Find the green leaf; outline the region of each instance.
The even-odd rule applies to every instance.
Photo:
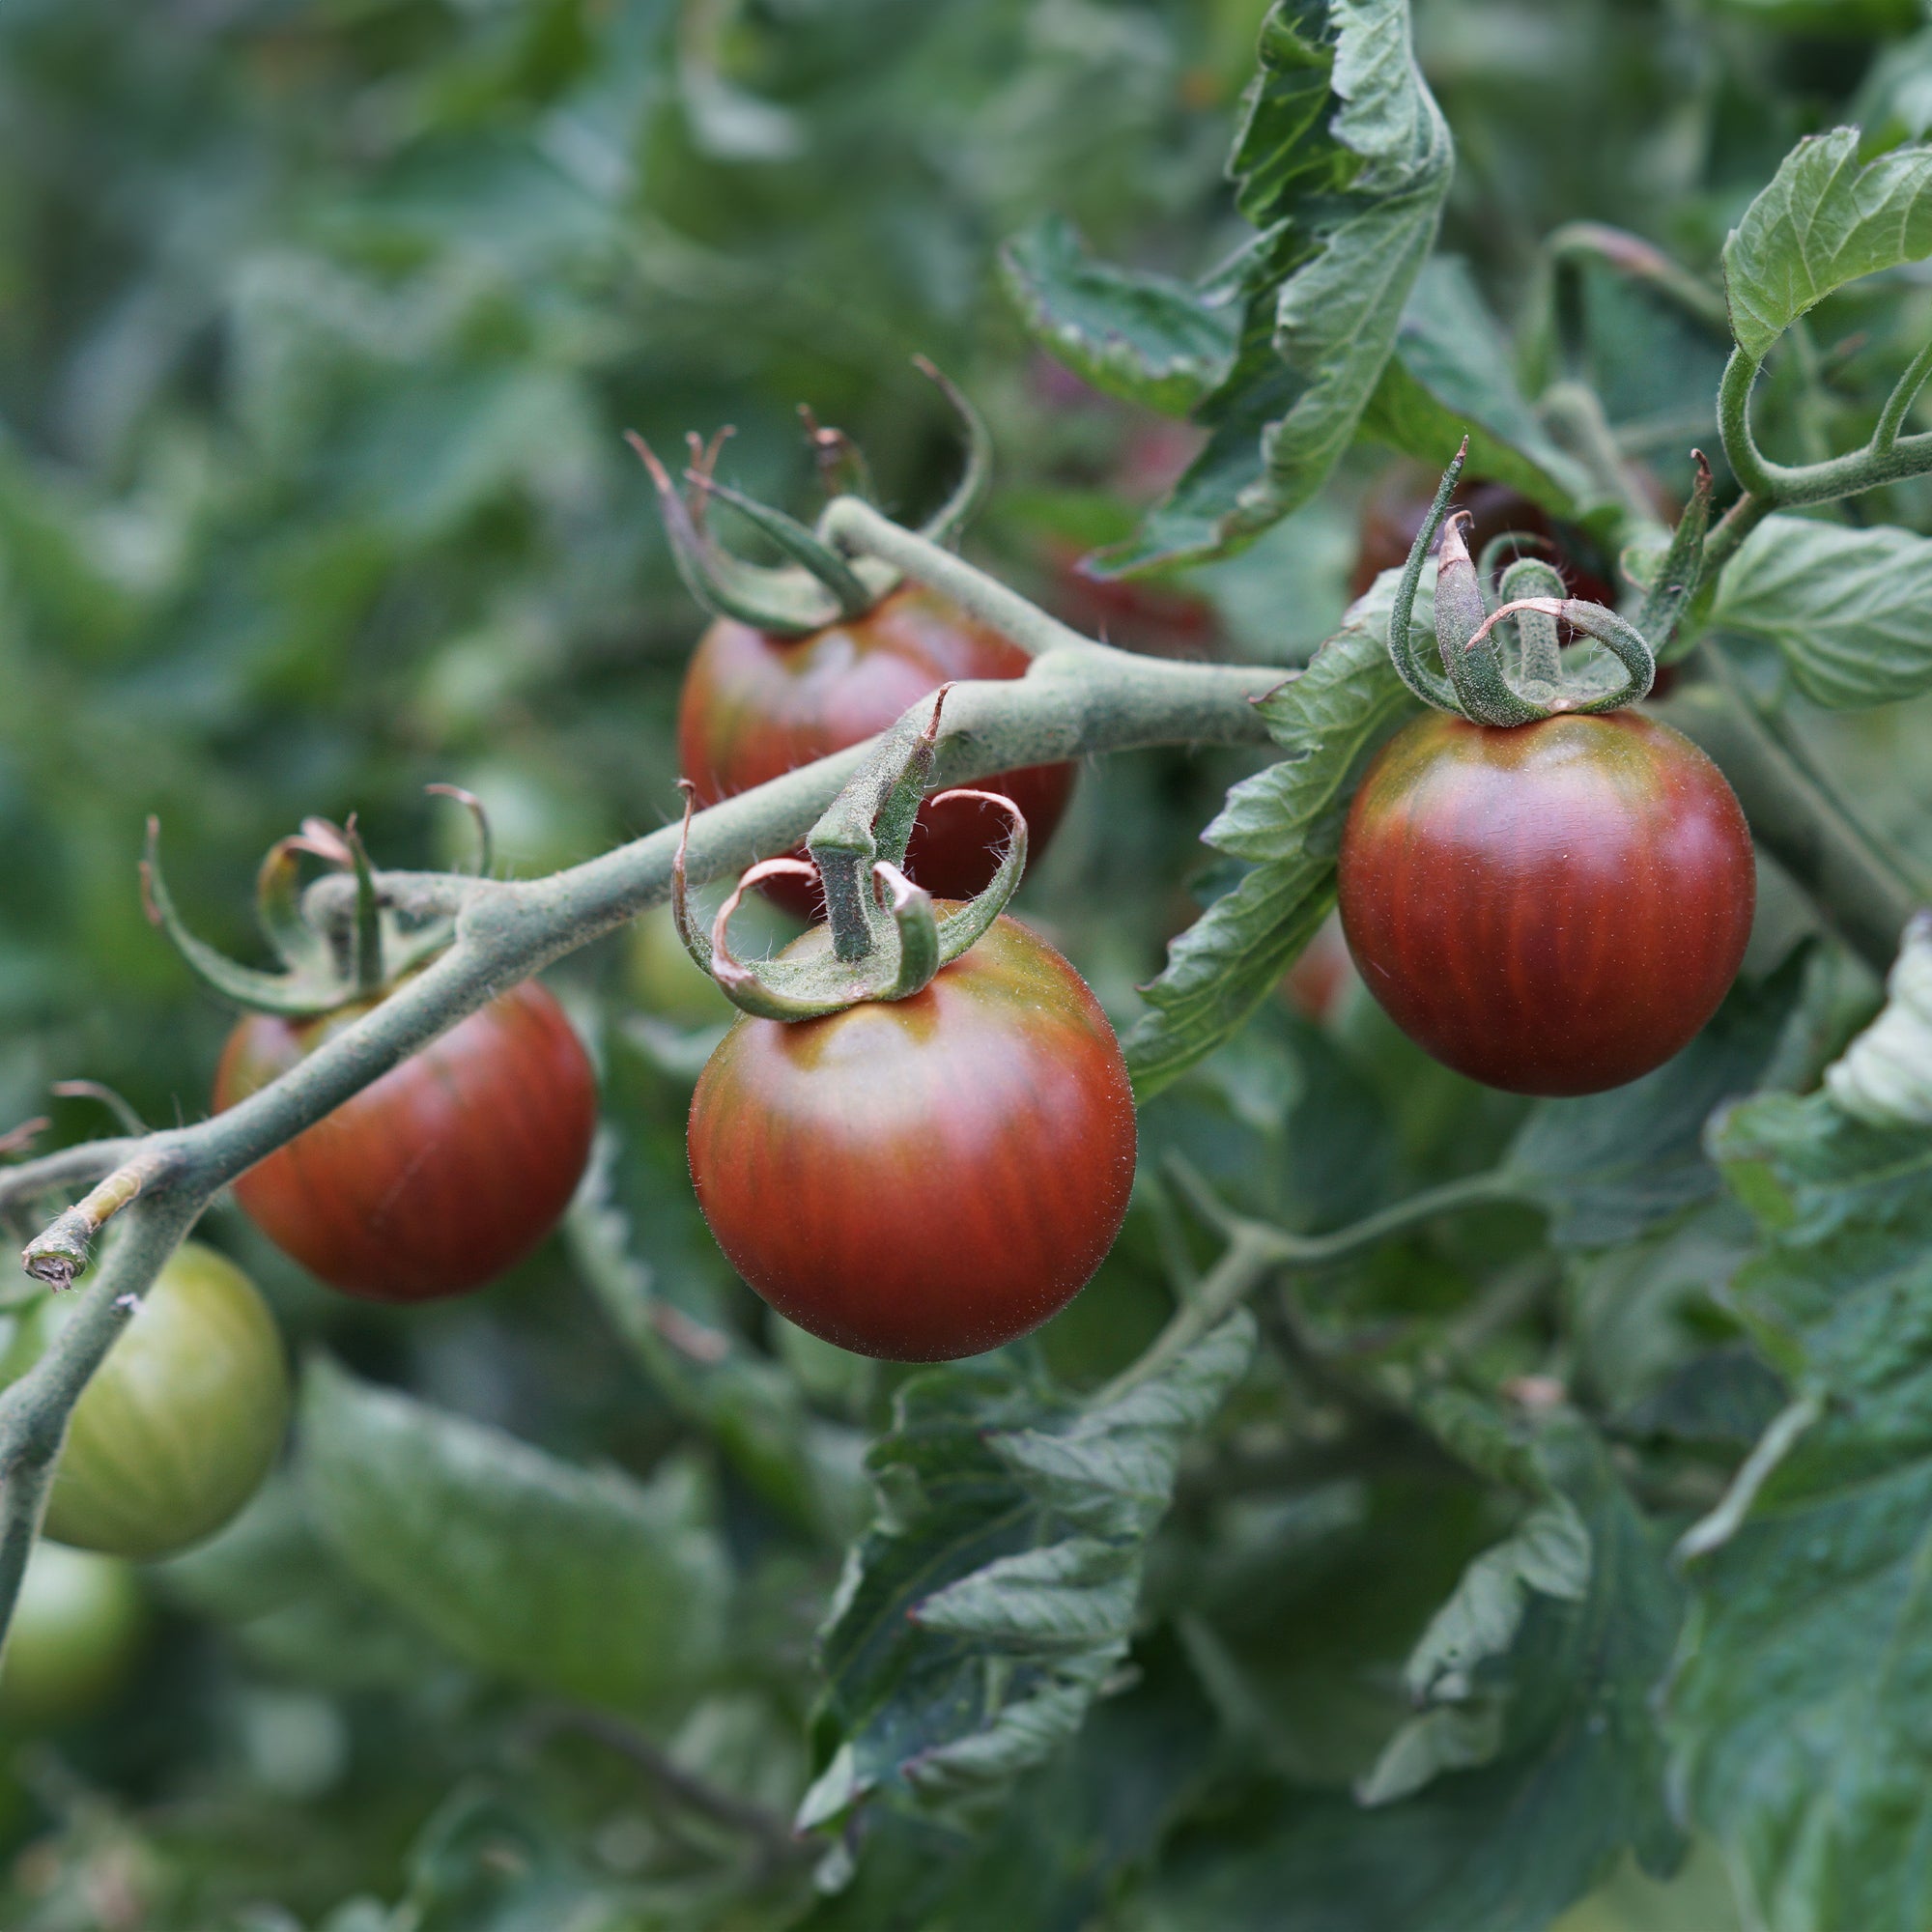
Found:
[[[1470,436],[1468,473],[1504,482],[1558,516],[1575,516],[1593,492],[1586,472],[1551,440],[1517,384],[1507,338],[1484,303],[1463,259],[1438,255],[1424,265],[1402,317],[1394,355],[1383,371],[1360,426],[1364,432],[1439,469],[1446,465],[1465,431]]]
[[[1660,1539],[1627,1496],[1603,1447],[1579,1422],[1561,1419],[1529,1451],[1588,1535],[1587,1582],[1581,1582],[1575,1531],[1545,1519],[1534,1566],[1521,1548],[1497,1561],[1488,1581],[1509,1581],[1516,1600],[1505,1617],[1492,1602],[1478,1617],[1465,1581],[1457,1616],[1423,1644],[1418,1660],[1437,1662],[1436,1636],[1455,1636],[1474,1664],[1469,1696],[1441,1695],[1435,1726],[1405,1733],[1404,1756],[1383,1759],[1382,1776],[1429,1782],[1401,1801],[1363,1807],[1322,1794],[1289,1791],[1250,1821],[1177,1838],[1151,1890],[1147,1932],[1540,1932],[1574,1900],[1604,1881],[1631,1848],[1649,1870],[1671,1868],[1683,1847],[1663,1803],[1663,1748],[1652,1713],[1652,1695],[1669,1662],[1682,1606]],[[1477,1769],[1457,1769],[1463,1747],[1491,1759]],[[1456,1672],[1435,1679],[1442,1693],[1465,1689]]]
[[[1731,1301],[1799,1395],[1745,1464],[1724,1506],[1688,1541],[1695,1604],[1691,1642],[1671,1700],[1681,1780],[1700,1822],[1723,1841],[1747,1899],[1747,1918],[1789,1932],[1917,1932],[1932,1918],[1932,1871],[1920,1854],[1932,1827],[1927,1734],[1932,1724],[1932,1607],[1924,1584],[1932,1564],[1932,1128],[1872,1125],[1820,1094],[1760,1097],[1733,1109],[1714,1129],[1713,1147],[1734,1190],[1757,1217],[1764,1252],[1736,1275]]]
[[[801,1526],[842,1544],[863,1520],[862,1438],[858,1432],[813,1415],[798,1383],[779,1363],[757,1353],[732,1329],[696,1319],[659,1294],[653,1269],[636,1253],[629,1220],[613,1197],[611,1175],[618,1143],[605,1128],[565,1222],[565,1236],[581,1273],[654,1383],[680,1413],[708,1433],[757,1494]]]
[[[1661,1221],[1717,1191],[1720,1180],[1702,1145],[1704,1125],[1720,1103],[1752,1093],[1773,1057],[1804,985],[1804,958],[1796,952],[1761,986],[1739,980],[1705,1029],[1672,1061],[1637,1081],[1594,1096],[1538,1101],[1520,1126],[1503,1164],[1521,1190],[1544,1206],[1550,1217],[1550,1239],[1560,1247],[1605,1247],[1634,1239]]]
[[[1068,222],[1049,214],[1008,243],[1000,256],[1004,282],[1030,334],[1083,379],[1103,391],[1171,414],[1183,415],[1225,380],[1236,346],[1237,319],[1228,306],[1214,307],[1188,286],[1168,276],[1125,271],[1093,260]]]
[[[898,1391],[894,1427],[867,1459],[879,1490],[880,1516],[853,1549],[820,1649],[827,1684],[813,1731],[819,1775],[799,1811],[800,1830],[836,1822],[874,1793],[939,1813],[999,1792],[1074,1733],[1127,1652],[1148,1537],[1168,1505],[1179,1454],[1246,1369],[1253,1348],[1254,1324],[1243,1312],[1221,1325],[1160,1376],[1099,1408],[1086,1408],[998,1356],[920,1376]]]
[[[1861,164],[1859,129],[1843,128],[1800,141],[1726,240],[1723,261],[1733,334],[1741,349],[1760,362],[1783,330],[1832,292],[1853,279],[1932,255],[1932,148],[1899,148]]]
[[[1096,1704],[1077,1736],[1047,1763],[1016,1781],[1003,1806],[982,1832],[970,1838],[923,1817],[883,1810],[868,1816],[854,1882],[797,1921],[794,1932],[1086,1932],[1095,1924],[1124,1870],[1151,1862],[1174,1812],[1208,1770],[1220,1741],[1214,1716],[1174,1634],[1162,1627],[1135,1644],[1126,1667],[1132,1684]]]
[[[475,1666],[572,1699],[633,1709],[655,1707],[689,1691],[721,1649],[726,1571],[721,1547],[693,1519],[691,1485],[674,1469],[646,1489],[613,1469],[581,1470],[498,1432],[356,1380],[320,1360],[304,1376],[301,1417],[304,1478],[311,1510],[323,1534],[361,1582]]]
[[[1253,244],[1204,292],[1234,291],[1242,304],[1239,350],[1224,382],[1196,411],[1212,435],[1202,454],[1130,544],[1106,554],[1106,567],[1118,574],[1225,555],[1314,497],[1353,437],[1392,351],[1406,301],[1434,243],[1454,163],[1450,133],[1412,56],[1407,0],[1278,0],[1262,30],[1260,69],[1231,162],[1238,208],[1258,232]]]
[[[1767,639],[1776,646],[1800,690],[1814,702],[1834,709],[1861,708],[1895,701],[1932,690],[1932,541],[1889,526],[1860,529],[1833,524],[1774,515],[1750,533],[1721,575],[1712,614],[1713,625]]]
[[[1155,1011],[1137,1022],[1122,1041],[1138,1097],[1143,1102],[1241,1028],[1319,928],[1333,903],[1335,857],[1353,784],[1367,757],[1414,704],[1390,664],[1386,643],[1389,594],[1380,586],[1351,609],[1343,631],[1319,650],[1305,670],[1264,699],[1260,708],[1275,741],[1289,754],[1283,761],[1232,788],[1223,810],[1203,834],[1204,842],[1254,865],[1238,884],[1171,944],[1166,968],[1143,992]]]

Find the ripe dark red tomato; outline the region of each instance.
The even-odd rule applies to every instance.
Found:
[[[1590,1094],[1634,1080],[1678,1052],[1709,1019],[1735,977],[1751,926],[1755,883],[1750,837],[1734,794],[1711,759],[1672,728],[1625,710],[1498,730],[1435,712],[1401,730],[1371,766],[1350,808],[1340,851],[1340,905],[1349,948],[1367,985],[1398,1026],[1435,1057],[1470,1077],[1509,1091],[1540,1094]]]
[[[464,1293],[491,1280],[532,1249],[562,1215],[586,1164],[597,1115],[596,1076],[584,1049],[554,999],[534,981],[511,989],[369,1086],[242,1177],[235,1189],[242,1208],[277,1246],[324,1280],[348,1293],[377,1301],[412,1302]],[[356,1005],[311,1022],[251,1014],[231,1035],[217,1069],[213,1107],[223,1111],[291,1067],[367,1009]]]
[[[710,805],[866,739],[890,724],[917,700],[949,680],[1012,678],[1025,674],[1030,659],[1010,640],[968,618],[947,600],[920,586],[896,590],[863,618],[797,638],[777,637],[732,619],[715,620],[696,646],[682,691],[678,733],[680,764],[702,805]],[[921,812],[904,869],[936,896],[970,898],[990,882],[1009,828],[1003,811],[962,801]],[[1073,784],[1072,764],[1029,767],[975,782],[1012,799],[1027,819],[1031,852],[1039,853],[1062,814]],[[774,900],[804,919],[817,916],[818,888],[804,880],[775,879],[762,887]]]
[[[1470,512],[1474,525],[1464,533],[1471,554],[1479,557],[1489,541],[1513,530],[1544,541],[1524,545],[1520,554],[1556,564],[1573,597],[1615,608],[1618,597],[1610,563],[1584,530],[1555,521],[1522,494],[1495,482],[1464,479],[1454,494],[1453,506]],[[1349,585],[1351,598],[1365,594],[1381,571],[1402,568],[1434,499],[1438,479],[1420,465],[1398,462],[1382,473],[1365,498],[1361,513],[1357,560]]]
[[[842,1348],[878,1358],[928,1362],[982,1352],[1026,1333],[1062,1309],[1089,1280],[1112,1245],[1125,1212],[1135,1166],[1136,1125],[1124,1059],[1099,1005],[1067,962],[1032,932],[1005,917],[918,995],[793,1025],[741,1016],[702,1070],[688,1124],[691,1168],[701,1208],[724,1251],[746,1281],[787,1320]],[[793,949],[825,946],[817,927]]]

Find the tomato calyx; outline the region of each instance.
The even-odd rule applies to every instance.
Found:
[[[257,874],[256,920],[281,969],[269,972],[231,960],[189,930],[172,900],[159,862],[159,819],[151,815],[140,871],[143,904],[150,922],[164,932],[196,978],[227,1002],[247,1010],[296,1018],[317,1018],[354,1003],[375,1001],[450,944],[455,927],[450,918],[410,916],[387,904],[353,815],[340,827],[319,817],[305,817],[298,832],[271,845]],[[302,885],[302,860],[318,860],[332,875],[352,877],[355,889],[345,917],[321,918]],[[460,787],[433,783],[428,792],[454,799],[470,812],[478,837],[477,875],[488,875],[494,848],[489,821],[479,800]]]
[[[789,1022],[819,1018],[866,1002],[904,1000],[918,993],[986,932],[1010,899],[1026,868],[1027,819],[1010,798],[984,790],[954,788],[934,795],[931,805],[964,802],[992,805],[1007,812],[1012,830],[990,883],[965,905],[945,912],[902,871],[907,846],[933,770],[940,719],[950,684],[939,687],[923,723],[916,707],[884,736],[878,749],[819,820],[807,840],[810,861],[787,857],[763,860],[744,873],[704,932],[691,912],[685,863],[696,787],[684,780],[685,824],[673,864],[671,900],[678,930],[692,959],[740,1009],[754,1016]],[[827,912],[824,941],[782,957],[749,964],[729,949],[728,926],[748,889],[779,875],[803,877],[821,884]]]
[[[816,529],[723,483],[715,474],[718,455],[732,430],[726,426],[706,442],[693,432],[686,439],[690,457],[682,493],[646,440],[634,430],[625,435],[655,485],[674,561],[690,592],[711,614],[739,620],[776,637],[805,637],[835,623],[862,619],[902,583],[902,573],[875,558],[847,558]],[[966,398],[929,360],[920,355],[914,365],[938,386],[960,419],[966,450],[965,469],[952,494],[918,532],[930,542],[952,544],[984,497],[991,474],[991,442],[987,428]],[[875,501],[868,469],[855,443],[838,429],[824,427],[802,406],[802,415],[828,497],[850,495]],[[708,508],[712,497],[727,502],[789,561],[777,567],[751,562],[727,550],[709,528]]]
[[[1467,511],[1448,509],[1469,449],[1466,436],[1447,470],[1411,547],[1391,611],[1388,642],[1393,667],[1413,695],[1434,708],[1490,726],[1512,727],[1569,714],[1600,714],[1622,708],[1646,696],[1697,585],[1714,479],[1702,453],[1695,451],[1696,486],[1667,548],[1650,570],[1648,587],[1634,622],[1602,604],[1568,596],[1559,571],[1539,557],[1520,557],[1503,571],[1495,594],[1490,589],[1494,569],[1513,538],[1492,539],[1479,561],[1471,557],[1463,529],[1473,523]],[[1410,618],[1426,560],[1439,529],[1441,536],[1435,595],[1435,632],[1443,671],[1428,667],[1416,652]],[[1561,625],[1604,647],[1614,665],[1589,664],[1575,671],[1564,665]]]

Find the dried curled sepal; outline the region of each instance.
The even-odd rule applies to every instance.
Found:
[[[488,811],[480,798],[466,788],[448,782],[434,782],[425,786],[426,795],[447,798],[461,805],[469,814],[475,834],[477,850],[473,869],[476,877],[485,878],[491,876],[494,867],[494,833]]]
[[[198,938],[183,923],[168,892],[158,858],[159,820],[151,816],[148,822],[146,850],[140,868],[143,904],[150,922],[162,929],[195,976],[225,1000],[248,1009],[293,1017],[310,1016],[341,1004],[347,994],[334,974],[318,969],[272,974],[240,965]]]
[[[1446,471],[1412,545],[1392,610],[1388,644],[1392,665],[1409,691],[1424,702],[1482,724],[1510,728],[1556,716],[1611,711],[1647,696],[1657,672],[1649,613],[1660,612],[1669,634],[1695,587],[1709,508],[1709,470],[1700,458],[1699,483],[1638,625],[1605,606],[1568,597],[1559,571],[1539,557],[1518,557],[1502,574],[1500,608],[1491,610],[1490,577],[1506,547],[1523,540],[1511,534],[1487,544],[1480,561],[1471,557],[1464,534],[1469,513],[1448,509],[1467,453],[1466,436]],[[1424,564],[1438,528],[1441,533],[1435,594],[1435,628],[1444,677],[1421,663],[1411,635],[1411,616]],[[1604,645],[1622,669],[1620,678],[1593,663],[1575,674],[1564,667],[1560,625]],[[1507,654],[1497,625],[1506,620],[1515,628],[1516,648]]]
[[[163,930],[195,976],[223,1000],[246,1009],[295,1018],[320,1017],[358,998],[376,997],[450,943],[454,923],[446,918],[405,922],[384,905],[382,890],[353,819],[344,829],[318,818],[304,818],[299,833],[273,845],[257,875],[257,912],[265,933],[287,970],[270,973],[234,962],[195,936],[179,917],[159,864],[159,819],[150,817],[140,873],[143,905],[150,922]],[[310,916],[315,904],[299,888],[298,862],[304,855],[354,876],[355,890],[346,920]]]
[[[1504,605],[1492,614],[1469,645],[1471,654],[1489,646],[1495,624],[1529,611],[1563,623],[1604,644],[1624,669],[1622,681],[1592,684],[1581,679],[1561,684],[1543,704],[1531,704],[1512,691],[1509,697],[1531,716],[1524,718],[1485,717],[1477,722],[1511,724],[1557,715],[1594,714],[1618,709],[1645,697],[1654,682],[1657,664],[1644,638],[1632,624],[1605,607],[1582,600],[1537,597]]]
[[[1714,479],[1705,452],[1694,448],[1690,452],[1696,473],[1692,493],[1647,591],[1635,622],[1659,661],[1670,661],[1681,621],[1701,583],[1704,547],[1711,518]]]
[[[876,559],[848,557],[819,531],[727,486],[715,473],[718,453],[727,429],[706,445],[694,436],[682,493],[641,435],[627,431],[626,438],[646,468],[657,493],[675,562],[687,586],[705,609],[778,636],[804,636],[837,622],[858,620],[900,585],[901,574]],[[983,499],[990,479],[991,440],[984,424],[960,391],[922,356],[915,365],[940,387],[959,416],[967,451],[963,473],[953,492],[919,532],[929,541],[951,545]],[[864,456],[841,431],[820,425],[808,410],[800,410],[827,491],[874,499]],[[724,547],[708,526],[706,503],[712,497],[726,502],[790,560],[781,568],[752,563]]]
[[[954,788],[936,794],[928,803],[933,810],[959,800],[994,806],[1007,813],[1011,829],[995,873],[986,888],[966,905],[939,920],[941,966],[961,956],[990,927],[1013,895],[1024,874],[1028,854],[1028,829],[1026,819],[1014,802],[1005,795],[978,789]]]
[[[938,387],[958,417],[967,453],[959,481],[946,502],[920,527],[920,534],[929,541],[952,546],[982,504],[991,485],[993,447],[990,430],[965,395],[926,355],[914,355],[913,366]]]
[[[1430,550],[1441,528],[1467,455],[1468,440],[1466,435],[1442,478],[1435,497],[1419,528],[1398,585],[1390,618],[1388,643],[1392,664],[1402,681],[1418,699],[1439,710],[1455,713],[1463,711],[1453,686],[1438,672],[1428,667],[1416,653],[1411,629],[1413,607]]]
[[[1562,682],[1561,639],[1558,621],[1542,611],[1525,608],[1516,612],[1515,625],[1520,644],[1517,676],[1521,693],[1535,702],[1557,694]],[[1499,594],[1502,604],[1526,604],[1531,599],[1566,600],[1569,592],[1559,570],[1540,558],[1520,557],[1512,562],[1500,577]]]
[[[772,634],[804,636],[838,620],[845,613],[839,598],[804,569],[762,566],[735,556],[717,541],[703,517],[703,488],[695,485],[689,499],[679,492],[669,473],[640,435],[627,431],[626,439],[643,463],[657,493],[666,530],[679,574],[697,602],[713,614],[736,619]],[[701,462],[689,474],[709,476]]]
[[[677,782],[685,803],[679,839],[672,861],[670,899],[674,923],[682,944],[694,964],[708,976],[711,972],[711,946],[708,938],[694,920],[690,910],[687,867],[691,822],[695,807],[696,786],[690,780],[680,778]]]
[[[381,994],[386,983],[382,913],[372,867],[355,817],[352,813],[343,830],[355,883],[355,915],[351,935],[351,972],[356,992],[372,997]]]
[[[1013,830],[991,883],[969,903],[940,918],[930,895],[889,861],[875,861],[868,869],[869,896],[879,914],[875,943],[862,959],[841,959],[831,947],[829,930],[822,926],[785,956],[753,962],[741,961],[730,950],[727,929],[747,892],[765,880],[780,876],[818,878],[817,868],[807,861],[781,857],[762,861],[744,873],[712,921],[707,956],[698,961],[733,1004],[754,1016],[787,1022],[819,1018],[869,1001],[897,1001],[920,993],[942,968],[964,953],[1000,916],[1023,875],[1027,851],[1026,820],[1012,801],[999,794],[961,788],[937,795],[932,805],[962,801],[993,805],[1008,813]],[[684,891],[682,843],[673,867],[673,899],[689,946],[695,925]]]

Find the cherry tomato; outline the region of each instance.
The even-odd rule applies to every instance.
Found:
[[[1755,884],[1750,838],[1736,799],[1717,766],[1676,730],[1625,710],[1497,730],[1436,712],[1403,728],[1372,764],[1350,810],[1340,849],[1340,905],[1350,951],[1369,989],[1408,1037],[1449,1066],[1494,1087],[1534,1094],[1583,1094],[1634,1080],[1681,1050],[1710,1017],[1734,979],[1751,927]]]
[[[244,1175],[234,1189],[244,1210],[277,1246],[325,1281],[350,1294],[377,1301],[411,1302],[462,1293],[492,1280],[534,1248],[561,1216],[586,1165],[597,1115],[596,1078],[589,1058],[554,998],[533,981],[505,993],[369,1086]],[[217,1070],[213,1107],[223,1111],[280,1075],[367,1009],[357,1004],[312,1022],[257,1014],[244,1018],[229,1037]]]
[[[687,673],[680,704],[678,740],[681,767],[704,806],[745,790],[865,739],[889,725],[918,699],[949,680],[1014,678],[1024,674],[1031,660],[1017,646],[927,589],[909,585],[894,592],[863,618],[794,639],[771,635],[735,620],[719,619],[703,634]],[[1009,823],[997,809],[959,801],[920,814],[904,869],[938,897],[969,898],[990,882]],[[1027,819],[1032,852],[1041,851],[1066,806],[1075,772],[1071,764],[1030,767],[976,781],[980,787],[1012,798]],[[820,895],[810,881],[776,879],[762,888],[775,901],[803,919],[816,917]]]
[[[1499,483],[1465,479],[1455,492],[1453,505],[1470,512],[1474,526],[1464,534],[1472,554],[1479,557],[1487,543],[1511,530],[1543,541],[1524,543],[1520,554],[1556,564],[1574,597],[1614,608],[1618,598],[1611,562],[1583,529],[1554,521],[1528,497]],[[1365,594],[1381,571],[1402,568],[1432,503],[1439,479],[1419,465],[1401,461],[1384,471],[1365,497],[1360,517],[1358,555],[1349,587],[1351,598]]]
[[[1029,1331],[1062,1309],[1093,1275],[1117,1236],[1131,1190],[1137,1141],[1132,1096],[1120,1046],[1094,995],[1057,952],[1005,917],[918,995],[792,1025],[741,1016],[702,1070],[691,1109],[688,1149],[698,1200],[715,1236],[743,1278],[790,1321],[847,1350],[884,1359],[928,1361],[982,1352]],[[829,943],[817,927],[792,950]]]
[[[146,1559],[170,1554],[200,1541],[224,1524],[257,1490],[276,1459],[286,1428],[291,1394],[282,1343],[273,1318],[247,1276],[221,1254],[190,1241],[179,1249],[162,1269],[75,1405],[50,1492],[44,1530],[59,1542],[125,1557]],[[10,1373],[21,1373],[42,1355],[75,1305],[48,1297],[38,1303],[7,1358]]]
[[[34,1730],[87,1716],[109,1700],[123,1684],[140,1650],[146,1618],[140,1590],[131,1567],[123,1560],[44,1541],[36,1546],[23,1576],[0,1672],[0,1718],[11,1726]]]

